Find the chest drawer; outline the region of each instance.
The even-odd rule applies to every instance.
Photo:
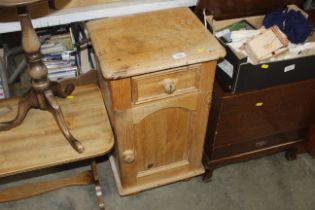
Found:
[[[215,100],[220,100],[220,115],[217,124],[217,132],[215,144],[217,146],[236,144],[270,136],[290,131],[304,129],[310,121],[310,116],[314,115],[315,95],[314,89],[315,87],[314,79],[310,81],[289,84],[287,85],[239,94],[228,94],[220,98],[215,97]]]
[[[146,75],[133,77],[131,81],[132,85],[132,101],[136,104],[153,100],[161,99],[178,95],[188,93],[195,92],[199,91],[200,71],[200,65],[195,65],[171,70],[161,73],[154,73]]]
[[[248,155],[261,152],[265,152],[269,150],[273,151],[274,149],[278,149],[282,147],[284,148],[288,145],[295,144],[303,144],[303,138],[301,138],[303,135],[304,130],[298,130],[300,131],[293,130],[295,131],[286,132],[258,139],[254,139],[253,141],[244,142],[239,144],[233,144],[220,147],[215,147],[212,156],[213,159],[218,160],[227,156],[237,156],[241,154],[248,154]]]

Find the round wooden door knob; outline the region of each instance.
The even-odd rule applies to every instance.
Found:
[[[122,155],[123,159],[126,163],[130,163],[134,162],[135,158],[135,152],[132,150],[128,150],[124,151]]]
[[[176,89],[176,84],[174,80],[172,79],[166,79],[163,81],[163,85],[165,93],[170,94],[172,94]]]

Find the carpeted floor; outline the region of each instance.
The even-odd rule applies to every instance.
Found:
[[[110,167],[108,161],[99,161],[98,168],[101,179],[102,188],[106,201],[106,210],[222,210],[315,210],[315,160],[306,154],[300,155],[296,161],[289,162],[285,160],[284,154],[280,153],[275,155],[240,163],[230,165],[217,169],[214,173],[213,181],[206,184],[202,182],[201,177],[197,177],[187,182],[180,182],[166,186],[161,187],[131,196],[125,197],[120,197],[117,192]],[[93,186],[84,186],[82,187],[71,187],[48,193],[29,199],[5,203],[0,204],[0,210],[88,210],[97,209],[96,199]],[[31,181],[63,176],[70,175],[75,171],[80,171],[83,167],[29,179],[17,182],[4,183],[11,180],[0,179],[0,188],[17,184]]]

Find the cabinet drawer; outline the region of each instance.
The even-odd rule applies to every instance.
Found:
[[[195,92],[199,91],[200,71],[200,65],[195,65],[182,68],[170,70],[171,71],[160,73],[156,73],[140,76],[132,77],[132,99],[135,104],[168,97],[188,93]]]

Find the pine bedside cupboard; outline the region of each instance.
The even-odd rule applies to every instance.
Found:
[[[131,194],[162,185],[189,178],[204,173],[204,169],[201,160],[211,98],[216,63],[219,58],[225,56],[225,51],[188,8],[178,8],[154,12],[93,21],[88,23],[88,29],[103,78],[101,82],[106,105],[117,141],[111,160],[112,167],[120,194],[125,195]]]

